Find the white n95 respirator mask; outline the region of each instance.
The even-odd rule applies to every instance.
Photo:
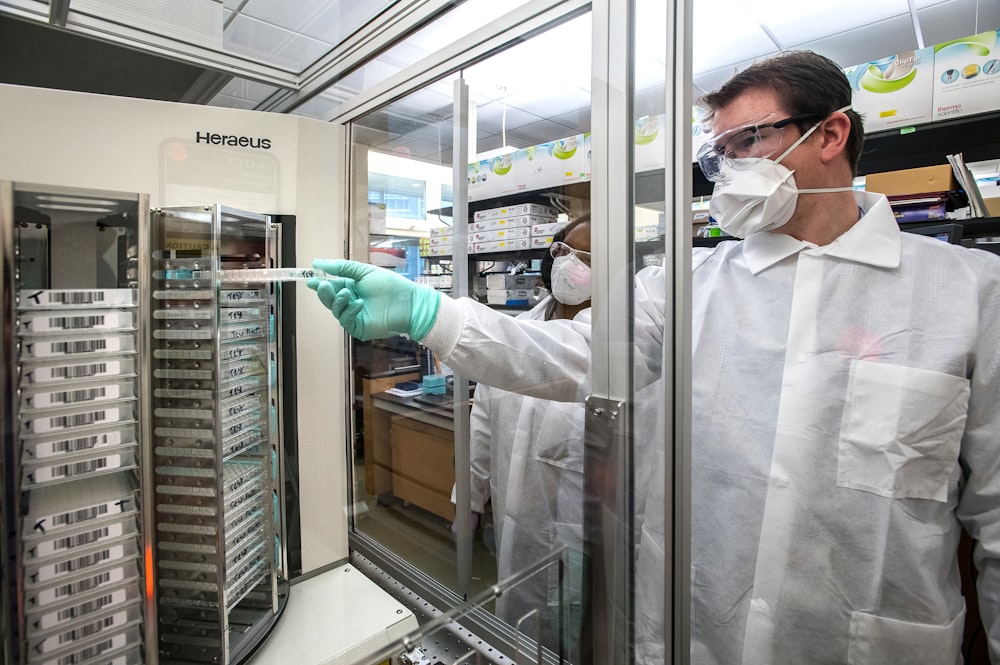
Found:
[[[779,164],[790,152],[804,141],[820,126],[821,122],[815,124],[776,159],[753,157],[728,159],[721,162],[721,179],[716,183],[709,205],[710,213],[724,232],[732,236],[743,238],[757,232],[774,230],[786,224],[791,218],[796,208],[798,195],[802,193],[817,193],[851,191],[852,187],[797,189],[792,171]]]
[[[561,303],[568,305],[577,305],[591,299],[591,269],[573,253],[563,256],[556,257],[553,262],[551,272],[551,284],[553,297]]]

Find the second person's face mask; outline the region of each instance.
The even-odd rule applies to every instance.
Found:
[[[742,238],[757,232],[774,230],[786,224],[791,218],[796,208],[798,193],[809,193],[851,191],[851,187],[808,189],[798,190],[792,172],[780,163],[790,152],[804,141],[821,125],[822,121],[815,124],[776,159],[760,158],[744,158],[727,160],[722,163],[722,179],[716,183],[709,206],[711,216],[717,220],[722,230],[729,235]],[[851,107],[845,107],[837,111],[843,111]]]
[[[577,305],[591,299],[591,268],[573,254],[564,256],[560,256],[554,259],[551,272],[551,282],[553,298],[566,305]]]

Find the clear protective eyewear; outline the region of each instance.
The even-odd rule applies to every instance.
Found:
[[[821,118],[823,114],[813,113],[806,113],[771,122],[761,122],[728,130],[710,138],[698,151],[697,159],[702,172],[709,181],[716,182],[722,178],[722,162],[732,168],[740,168],[740,162],[734,160],[749,158],[770,158],[781,148],[784,129],[788,125],[807,120]]]
[[[585,265],[590,266],[591,262],[591,253],[587,251],[578,250],[561,241],[551,243],[549,251],[553,259],[565,256],[574,255],[582,261]]]

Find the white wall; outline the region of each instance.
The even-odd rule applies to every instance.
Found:
[[[297,265],[308,266],[314,257],[336,258],[345,256],[346,210],[345,191],[346,139],[343,127],[302,117],[15,86],[0,85],[0,180],[49,185],[149,194],[152,207],[218,203],[252,212],[295,214]],[[298,285],[297,346],[301,514],[304,573],[347,557],[347,488],[345,414],[348,405],[343,332],[307,286]],[[196,142],[197,133],[244,137],[243,146],[208,145]],[[270,147],[250,147],[266,139]]]

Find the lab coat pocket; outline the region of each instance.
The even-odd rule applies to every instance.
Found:
[[[938,665],[959,663],[965,612],[964,607],[951,622],[945,625],[915,623],[888,618],[862,612],[853,612],[851,616],[848,661],[849,665],[884,665],[888,663],[905,663],[909,665]]]
[[[968,379],[917,368],[853,360],[840,434],[837,485],[857,489],[892,498],[924,498],[942,502],[947,500],[949,480],[956,464],[968,408],[970,390]]]

